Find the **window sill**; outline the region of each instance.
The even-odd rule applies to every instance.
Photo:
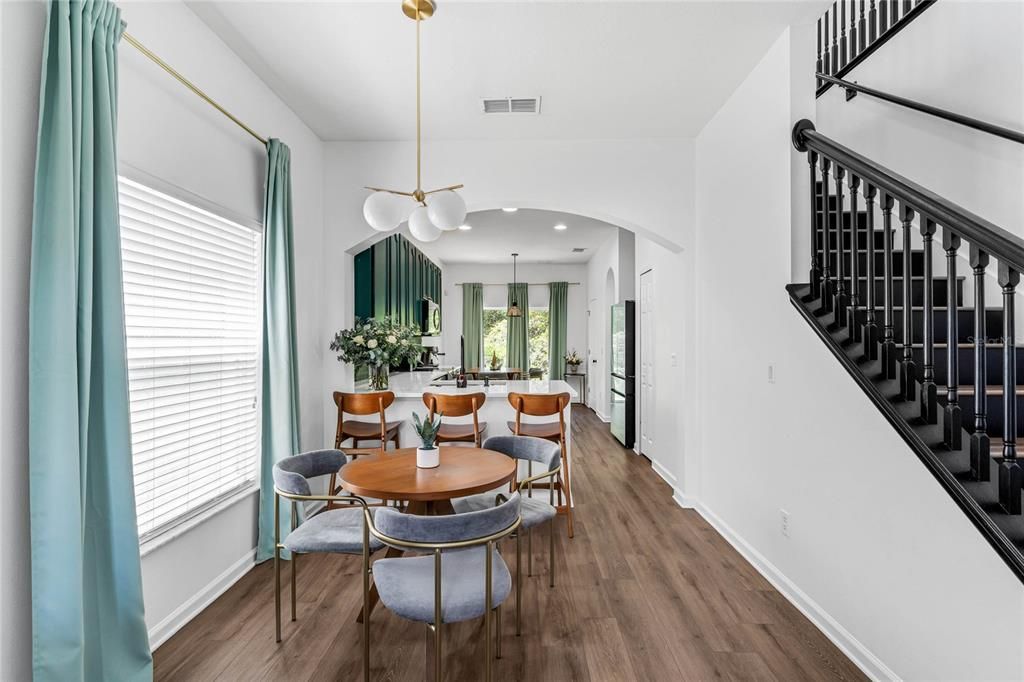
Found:
[[[226,497],[215,505],[151,538],[140,544],[140,556],[143,557],[187,533],[242,500],[259,493],[259,486],[255,484],[253,486],[242,489],[232,495]]]

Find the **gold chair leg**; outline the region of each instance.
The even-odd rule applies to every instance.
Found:
[[[364,518],[363,525],[363,549],[362,553],[363,575],[363,670],[364,682],[369,682],[370,676],[370,617],[369,604],[370,582],[369,541],[369,532],[367,524]]]
[[[521,607],[522,585],[521,576],[522,578],[521,543],[521,532],[517,530],[516,535],[516,583],[515,587],[516,595],[516,635],[521,637]]]
[[[275,505],[274,509],[275,531],[275,544],[274,563],[275,585],[275,624],[276,642],[280,643],[282,639],[281,634],[281,613],[280,592],[281,588],[280,581],[280,558],[279,497],[275,492]]]
[[[500,604],[495,610],[495,638],[496,636],[495,647],[496,653],[495,658],[500,660],[502,656],[501,651],[502,629],[502,608]]]
[[[485,560],[485,600],[484,621],[485,643],[485,682],[491,682],[491,632],[492,576],[492,542],[488,541],[485,546],[486,555]]]
[[[555,531],[557,515],[549,521],[549,561],[550,587],[555,587]]]
[[[435,591],[434,634],[434,678],[435,682],[442,682],[442,622],[443,618],[442,613],[442,595],[441,584],[442,555],[440,549],[435,549]]]
[[[297,575],[297,562],[298,553],[292,551],[291,562],[291,569],[290,573],[291,577],[291,621],[297,621],[296,614],[297,599],[296,595]]]

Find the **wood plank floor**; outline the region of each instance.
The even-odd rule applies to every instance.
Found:
[[[775,680],[865,679],[864,675],[694,511],[681,509],[671,500],[671,490],[651,469],[646,460],[622,449],[592,412],[574,405],[573,421],[576,538],[568,540],[560,517],[556,550],[559,562],[556,588],[547,587],[547,531],[534,532],[535,576],[524,579],[523,637],[515,637],[512,601],[503,621],[503,658],[494,665],[495,680],[581,680],[636,681],[738,679]],[[157,680],[359,680],[361,675],[360,627],[354,622],[361,602],[358,556],[309,556],[300,564],[298,622],[287,621],[288,592],[283,593],[285,617],[282,645],[274,642],[271,561],[255,568],[154,653]],[[425,629],[379,608],[373,613],[373,680],[424,680]],[[445,660],[446,680],[482,680],[481,622],[446,625]],[[505,555],[515,559],[512,544]]]

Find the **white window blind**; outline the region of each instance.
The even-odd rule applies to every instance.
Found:
[[[226,497],[254,484],[258,472],[262,233],[122,177],[119,188],[128,369],[135,490],[140,538],[146,540],[214,505]]]

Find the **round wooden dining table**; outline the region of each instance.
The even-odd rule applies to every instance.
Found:
[[[493,490],[515,479],[517,468],[515,460],[501,453],[476,447],[440,447],[440,466],[424,470],[416,466],[416,448],[406,448],[390,451],[381,455],[363,455],[342,467],[338,474],[342,487],[356,496],[389,501],[406,501],[406,513],[425,515],[453,514],[451,499]],[[371,613],[379,598],[377,587],[373,584],[369,597],[369,609]],[[402,556],[405,552],[393,547],[387,547],[386,558]],[[367,616],[361,611],[356,621],[361,622]]]
[[[476,447],[440,447],[440,466],[424,470],[416,466],[416,448],[405,448],[391,451],[381,455],[361,456],[342,467],[338,475],[343,488],[357,496],[391,501],[408,501],[407,513],[420,514],[452,514],[451,499],[492,490],[515,478],[517,461],[501,453]]]

